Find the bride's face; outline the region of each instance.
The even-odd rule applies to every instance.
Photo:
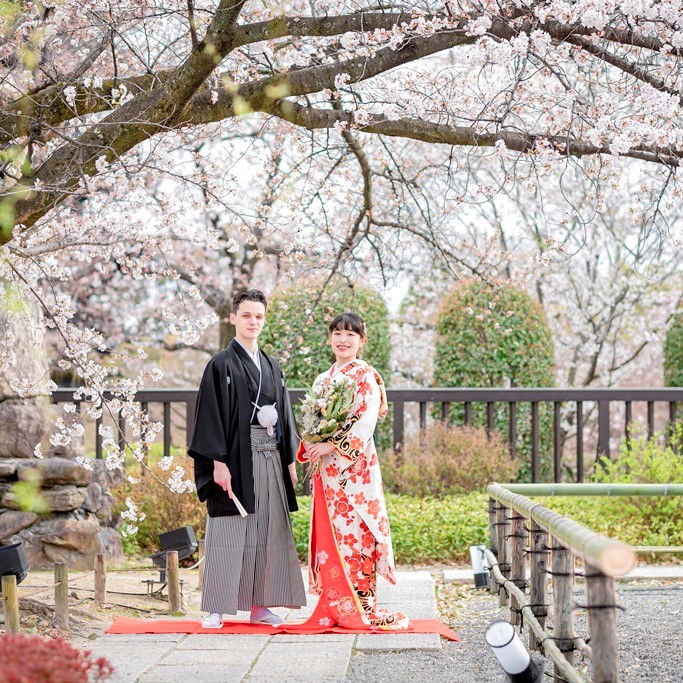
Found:
[[[345,362],[356,359],[365,339],[355,332],[350,330],[333,330],[330,335],[330,343],[338,363]]]

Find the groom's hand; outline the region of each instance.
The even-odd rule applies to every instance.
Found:
[[[214,461],[214,480],[218,486],[220,486],[223,490],[227,492],[229,497],[232,498],[233,493],[231,485],[231,475],[226,463],[219,461]]]
[[[296,469],[296,463],[292,463],[288,465],[289,473],[293,487],[296,488],[297,483],[298,481],[298,477]]]

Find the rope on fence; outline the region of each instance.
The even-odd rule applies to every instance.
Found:
[[[526,619],[530,629],[535,633],[548,657],[552,660],[559,673],[570,683],[584,683],[584,680],[569,663],[553,640],[538,622],[524,593],[510,580],[505,578],[499,568],[497,559],[490,550],[486,549],[485,553],[490,568],[496,582],[507,591],[515,596],[520,614],[526,609]]]

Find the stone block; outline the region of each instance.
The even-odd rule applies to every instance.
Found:
[[[275,636],[267,646],[250,672],[250,679],[270,676],[272,681],[273,671],[277,672],[278,680],[285,680],[289,678],[299,681],[317,680],[318,681],[345,680],[346,673],[352,653],[353,641],[312,641],[305,647],[305,656],[301,655],[300,644],[290,644],[278,640],[279,636]]]
[[[125,559],[121,537],[115,529],[109,527],[100,530],[99,535],[99,539],[101,550],[105,555],[106,561],[109,566],[116,566],[124,563]]]
[[[187,638],[186,634],[105,634],[96,640],[80,643],[86,649],[93,647],[108,647],[110,643],[129,643],[133,645],[140,642],[149,643],[177,643]],[[93,641],[96,645],[92,646]]]
[[[92,520],[61,519],[49,520],[44,524],[41,536],[43,543],[86,554],[95,554],[100,546],[98,536],[100,529],[99,525]]]
[[[18,480],[33,480],[37,471],[43,487],[49,487],[72,484],[76,486],[87,486],[92,481],[92,473],[77,462],[63,458],[47,458],[19,463],[17,470]]]
[[[447,583],[474,583],[473,569],[469,568],[467,569],[445,569],[443,572],[443,581]]]
[[[6,511],[0,515],[0,542],[16,534],[20,531],[32,525],[38,519],[38,515],[34,512],[14,511]]]
[[[87,493],[82,508],[88,512],[97,513],[98,509],[102,506],[103,494],[101,486],[96,482],[91,482],[87,487]]]
[[[183,650],[211,650],[215,651],[232,650],[238,650],[248,652],[255,657],[263,648],[271,637],[267,635],[258,635],[234,634],[227,637],[223,634],[190,634],[183,641],[179,643],[175,651],[176,652]]]
[[[218,659],[227,671],[243,665],[248,671],[249,665],[262,649],[263,645],[259,643],[258,648],[230,649],[221,648],[219,653],[212,649],[197,649],[193,650],[183,649],[175,649],[164,657],[159,663],[165,667],[171,666],[186,667],[196,667],[200,668],[215,663]]]
[[[51,489],[45,489],[41,491],[41,495],[44,499],[49,511],[54,512],[65,512],[77,509],[82,505],[86,495],[86,489],[82,487],[70,486],[62,486]],[[19,502],[11,490],[4,493],[0,502],[5,507],[15,510],[21,509]]]
[[[84,645],[84,649],[90,650],[95,658],[103,655],[115,668],[114,674],[107,683],[129,683],[139,680],[139,677],[158,661],[174,644],[170,642],[145,642],[144,647],[138,648],[128,643],[120,642],[111,644],[95,642]],[[195,677],[194,681],[198,683],[203,680]],[[147,680],[163,680],[151,678]]]
[[[119,486],[124,482],[125,476],[125,468],[119,467],[112,470],[107,468],[105,460],[98,460],[94,459],[90,463],[93,469],[92,474],[92,481],[98,483],[104,491]]]
[[[381,634],[363,634],[359,635],[356,643],[356,651],[370,652],[391,651],[420,650],[427,651],[436,651],[441,650],[440,636],[437,634],[399,633],[385,633]]]
[[[19,463],[25,461],[12,458],[0,458],[0,480],[8,480],[12,481],[17,479],[17,468]]]
[[[158,666],[146,672],[138,679],[138,683],[186,683],[190,681],[203,682],[238,683],[242,681],[248,670],[249,662],[244,661],[234,664],[226,665],[213,663],[209,664],[188,666]],[[271,676],[270,681],[275,680]]]
[[[8,400],[0,403],[0,458],[34,458],[34,448],[44,437],[47,423],[42,406],[38,400],[32,399]]]

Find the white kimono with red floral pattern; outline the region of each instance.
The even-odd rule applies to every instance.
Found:
[[[327,441],[335,445],[335,450],[324,458],[314,477],[321,477],[322,490],[344,570],[358,598],[368,623],[374,626],[400,627],[397,621],[408,621],[400,614],[378,613],[376,599],[376,573],[395,584],[394,560],[388,519],[377,452],[373,436],[378,419],[387,415],[387,405],[384,384],[377,371],[364,361],[356,360],[322,374],[315,380],[314,387],[322,382],[350,380],[353,387],[353,402],[346,420]],[[321,569],[328,556],[312,533],[309,551],[309,568],[311,588],[319,593],[324,589]],[[301,448],[299,460],[307,461],[307,455]],[[314,507],[322,502],[314,498]]]

